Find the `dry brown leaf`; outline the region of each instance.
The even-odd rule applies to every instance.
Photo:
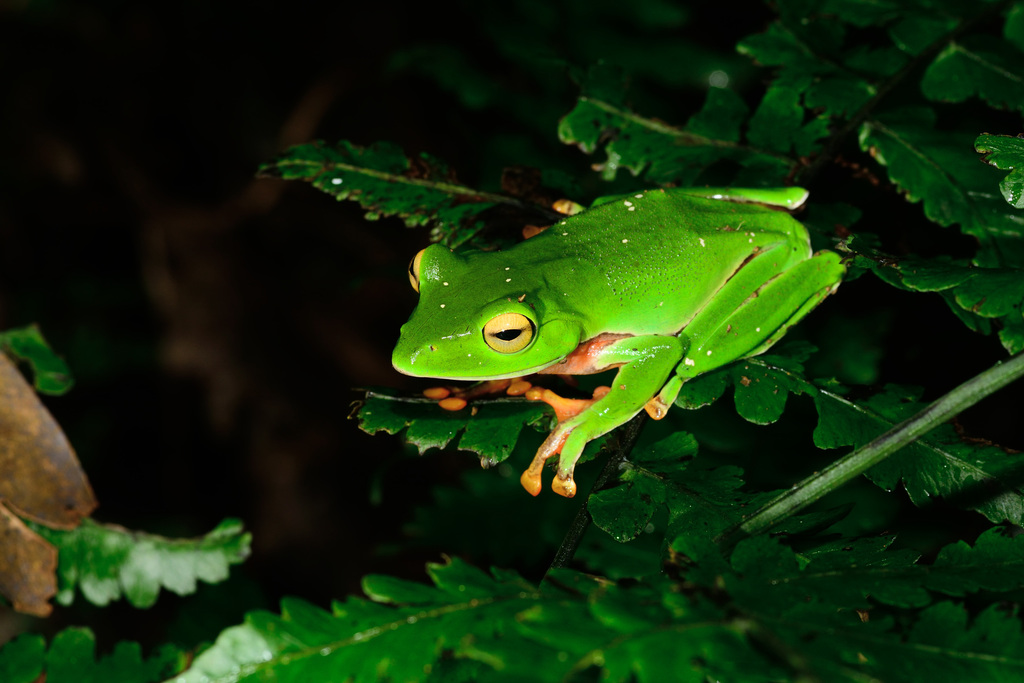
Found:
[[[48,601],[56,593],[57,550],[26,526],[16,514],[54,528],[72,529],[97,506],[95,497],[73,450],[59,426],[43,405],[34,391],[7,357],[0,352],[0,549],[0,592],[18,612],[47,617],[52,608]]]
[[[0,504],[0,557],[0,593],[10,601],[16,611],[44,618],[49,615],[52,608],[48,601],[56,592],[57,549],[28,528],[22,520]]]
[[[34,391],[7,357],[0,353],[0,501],[17,514],[54,528],[72,529],[97,506],[95,497],[75,454],[59,426],[43,405]]]

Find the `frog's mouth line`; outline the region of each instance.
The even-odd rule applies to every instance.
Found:
[[[486,373],[476,374],[468,373],[458,376],[447,376],[433,372],[421,374],[414,369],[399,367],[393,360],[393,366],[395,370],[408,376],[452,381],[468,381],[514,379],[537,373],[546,368],[556,365],[564,360],[564,356],[552,359],[548,361],[512,372],[504,373]],[[416,353],[410,360],[410,367],[414,364],[417,357],[422,351]]]

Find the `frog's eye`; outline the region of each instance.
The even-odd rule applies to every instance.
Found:
[[[420,265],[423,254],[425,250],[420,250],[410,262],[408,269],[409,278],[412,288],[419,294],[420,272]]]
[[[517,313],[504,313],[493,318],[484,325],[483,332],[484,340],[490,348],[501,353],[513,353],[523,349],[531,342],[535,333],[534,323],[524,315]]]

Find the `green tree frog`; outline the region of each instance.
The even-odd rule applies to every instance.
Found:
[[[392,358],[395,369],[409,375],[450,380],[509,380],[534,373],[587,374],[618,368],[613,382],[590,399],[565,402],[546,389],[534,397],[554,404],[559,421],[521,477],[522,485],[533,495],[540,493],[542,468],[548,459],[559,455],[552,489],[567,498],[575,495],[574,467],[586,443],[622,425],[645,408],[654,418],[662,418],[687,380],[726,364],[764,352],[838,286],[846,270],[836,252],[811,253],[807,229],[786,211],[804,203],[808,193],[801,188],[763,189],[680,188],[651,190],[605,199],[505,251],[458,253],[436,243],[419,252],[410,266],[410,277],[420,302],[402,329]]]

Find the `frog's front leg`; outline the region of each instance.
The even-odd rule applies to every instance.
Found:
[[[552,484],[553,491],[567,497],[575,496],[576,487],[573,477],[574,467],[587,443],[621,425],[636,415],[664,384],[685,353],[685,341],[679,337],[667,336],[619,337],[606,343],[596,350],[590,345],[581,345],[587,360],[581,361],[574,353],[569,359],[569,363],[576,363],[574,370],[577,374],[602,371],[616,366],[620,366],[609,391],[578,414],[558,424],[539,449],[529,468],[522,474],[521,483],[527,491],[536,496],[541,490],[541,476],[544,465],[550,457],[560,454],[557,472]],[[582,361],[587,367],[580,367]]]

